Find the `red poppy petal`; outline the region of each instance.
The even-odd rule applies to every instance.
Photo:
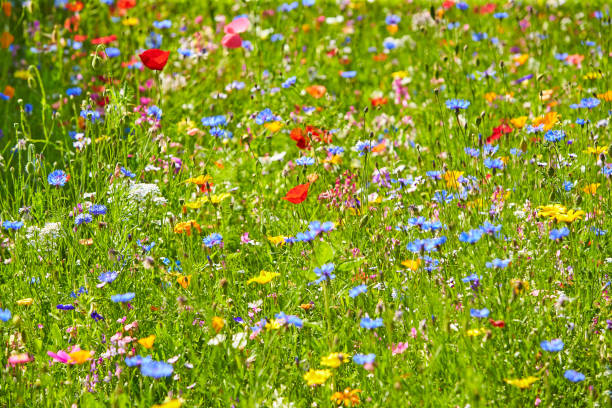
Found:
[[[250,21],[246,17],[242,17],[234,20],[230,23],[224,27],[224,32],[227,34],[238,34],[247,31],[250,26]]]
[[[298,204],[306,200],[308,193],[310,183],[305,183],[307,184],[302,184],[295,187],[288,191],[285,197],[281,198],[294,204]]]
[[[165,66],[168,60],[170,52],[157,49],[149,49],[140,54],[139,56],[143,64],[148,68],[154,70],[162,70]]]
[[[227,34],[223,37],[222,41],[222,45],[227,48],[233,49],[238,48],[242,46],[242,40],[239,34]]]

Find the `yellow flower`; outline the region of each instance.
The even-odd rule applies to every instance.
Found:
[[[267,323],[265,327],[268,331],[271,330],[277,330],[281,328],[285,322],[284,320],[280,319],[273,319],[268,322]]]
[[[521,117],[514,118],[510,120],[511,123],[515,128],[520,129],[524,127],[528,118],[527,116],[519,116]]]
[[[557,222],[562,222],[571,223],[576,220],[578,219],[582,219],[582,218],[585,213],[585,212],[581,210],[575,211],[577,210],[570,210],[569,212],[565,214],[561,213],[552,216]]]
[[[589,72],[582,77],[585,79],[598,79],[602,77],[602,74],[598,72]]]
[[[218,333],[221,331],[225,324],[225,322],[223,318],[216,316],[214,318],[213,316],[212,323],[213,329]]]
[[[177,281],[185,290],[188,286],[189,287],[191,281],[192,275],[181,275],[177,278]]]
[[[462,176],[465,172],[457,171],[448,171],[444,173],[443,177],[446,182],[446,186],[449,187],[459,188],[458,178]]]
[[[177,408],[181,407],[182,403],[181,400],[177,399],[172,399],[174,400],[171,400],[162,404],[156,404],[151,407],[153,408]]]
[[[17,301],[17,305],[22,306],[29,306],[33,303],[33,299],[31,298],[25,298]]]
[[[272,272],[262,270],[259,275],[248,280],[247,283],[248,284],[255,282],[261,284],[265,284],[270,282],[274,278],[277,276],[281,276],[279,275],[281,274]]]
[[[611,92],[610,90],[606,92],[601,94],[598,94],[597,97],[604,100],[604,101],[608,102],[612,101],[612,90]]]
[[[349,357],[351,356],[345,353],[330,353],[329,355],[321,358],[321,365],[328,367],[335,368],[339,367],[342,363],[347,361]]]
[[[278,121],[273,121],[275,122],[270,122],[264,123],[264,127],[272,133],[278,132],[283,126],[282,122]]]
[[[77,364],[82,364],[91,358],[92,354],[94,354],[90,351],[84,350],[79,350],[73,352],[69,354],[70,358],[70,360],[68,360]]]
[[[538,378],[533,376],[529,376],[529,377],[521,379],[504,379],[505,382],[511,385],[513,385],[521,389],[525,389],[528,388],[534,383],[539,380]]]
[[[392,77],[395,79],[401,79],[406,77],[410,74],[406,71],[397,71],[392,73]]]
[[[360,404],[360,399],[358,395],[361,391],[360,389],[352,389],[347,387],[343,392],[336,392],[329,398],[338,405],[343,405],[347,407],[352,407]]]
[[[185,180],[186,183],[192,183],[200,186],[210,182],[211,178],[209,175],[199,175],[199,176]]]
[[[321,385],[332,375],[331,371],[326,369],[322,370],[318,370],[310,369],[303,377],[307,382],[308,386]]]
[[[19,70],[14,73],[15,78],[26,80],[28,80],[32,78],[32,75],[26,70]]]
[[[324,160],[323,163],[330,163],[336,165],[338,165],[342,163],[342,159],[340,155],[333,155],[332,157]]]
[[[267,239],[273,244],[277,246],[281,246],[284,245],[285,241],[285,237],[284,237],[280,235],[278,236],[268,236]]]
[[[201,228],[199,224],[194,220],[189,220],[189,221],[177,223],[174,227],[174,232],[178,234],[182,233],[186,233],[189,236],[191,236],[192,230],[192,228],[196,229],[197,231],[201,233]]]
[[[473,329],[467,330],[467,335],[471,337],[482,335],[486,333],[486,329],[484,328],[480,328],[478,329]]]
[[[400,263],[402,265],[409,269],[413,271],[415,271],[419,268],[421,261],[420,259],[415,259],[417,260],[406,260]]]
[[[129,17],[131,18],[124,19],[122,22],[123,25],[128,26],[134,26],[138,24],[139,24],[139,19],[134,17]]]
[[[138,340],[138,343],[142,346],[147,349],[151,349],[153,346],[156,337],[155,335],[151,335],[149,336]]]
[[[553,204],[551,205],[544,206],[540,206],[538,207],[539,213],[538,211],[538,216],[546,217],[550,217],[551,218],[556,216],[560,214],[565,214],[567,210],[566,207],[563,206],[559,204]]]
[[[600,186],[600,183],[593,183],[591,184],[586,186],[581,190],[584,191],[586,193],[593,195],[597,194],[596,193],[597,188]]]
[[[529,289],[529,282],[518,279],[512,279],[511,281],[511,285],[513,289],[513,294],[517,295],[521,294]]]
[[[607,148],[603,146],[596,146],[594,147],[589,147],[583,152],[590,154],[599,155],[606,152],[607,150]]]
[[[497,94],[494,92],[487,92],[489,93],[485,93],[484,97],[487,102],[491,103],[497,98]]]

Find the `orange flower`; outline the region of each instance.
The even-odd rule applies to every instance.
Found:
[[[381,53],[380,54],[376,54],[373,56],[373,60],[377,62],[381,62],[386,60],[388,56],[386,55],[388,54]]]
[[[396,33],[398,30],[398,26],[394,24],[390,25],[389,25],[386,27],[388,32],[392,35]]]
[[[192,230],[192,228],[197,230],[197,231],[201,233],[201,228],[199,224],[194,220],[189,220],[189,221],[177,223],[174,228],[174,232],[178,234],[185,233],[189,236],[191,236]]]
[[[387,104],[388,102],[388,98],[385,98],[382,97],[378,98],[371,98],[371,105],[374,107]]]
[[[601,94],[597,94],[597,97],[607,102],[611,102],[612,100],[612,90],[611,92],[610,90],[606,92]]]
[[[490,93],[485,93],[484,97],[487,102],[491,103],[497,98],[497,94],[494,92],[488,92]]]
[[[70,358],[70,361],[74,362],[76,364],[82,364],[91,358],[92,354],[94,354],[90,351],[86,350],[79,350],[73,352],[69,354]]]
[[[347,387],[343,392],[336,392],[329,398],[338,405],[343,405],[349,407],[355,406],[360,404],[360,399],[358,394],[362,391],[359,389],[352,389]]]
[[[149,336],[138,340],[138,343],[142,346],[147,349],[151,349],[153,346],[156,337],[154,334]]]
[[[566,57],[566,61],[573,65],[580,66],[585,57],[583,55],[577,54],[571,54],[573,55],[569,55]]]
[[[544,125],[544,130],[549,130],[559,121],[561,116],[556,112],[552,111],[547,113],[543,116],[538,117],[533,120],[532,124],[536,127],[542,124]]]
[[[419,259],[415,260],[408,260],[401,262],[401,266],[402,265],[409,269],[413,271],[416,271],[419,267],[421,263],[421,260]]]
[[[12,5],[10,2],[6,1],[2,3],[2,8],[4,13],[6,17],[11,17]]]
[[[306,304],[301,304],[299,307],[304,310],[309,310],[314,307],[314,304],[312,303],[304,303]]]
[[[188,287],[189,287],[191,281],[192,275],[182,275],[177,278],[177,282],[185,289]]]
[[[515,128],[520,129],[524,127],[526,123],[527,119],[527,116],[519,116],[521,117],[514,118],[510,120],[511,123]]]
[[[521,66],[522,65],[528,60],[529,56],[528,54],[521,54],[513,57],[513,61],[515,62],[517,66]]]
[[[216,316],[214,318],[213,316],[212,323],[213,329],[218,333],[222,330],[225,324],[225,322],[223,318]]]
[[[597,188],[600,186],[600,183],[595,183],[586,186],[581,190],[584,191],[586,193],[593,195],[597,194],[596,193]]]
[[[10,98],[12,98],[13,97],[15,93],[15,89],[12,87],[8,85],[7,85],[2,93]]]
[[[312,85],[306,88],[306,92],[316,99],[323,97],[327,91],[325,86],[319,85]]]
[[[8,49],[9,47],[12,43],[14,39],[14,37],[8,32],[3,32],[1,36],[0,37],[0,46],[5,49]]]

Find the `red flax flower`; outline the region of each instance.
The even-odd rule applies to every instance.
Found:
[[[149,49],[140,54],[139,56],[143,64],[148,68],[153,70],[157,70],[161,71],[165,66],[168,60],[170,52],[157,49]]]
[[[290,202],[294,204],[299,204],[306,200],[308,193],[310,183],[305,183],[307,184],[302,184],[298,185],[287,192],[286,196],[282,198],[282,199]]]

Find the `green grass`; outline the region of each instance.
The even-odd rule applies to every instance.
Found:
[[[508,12],[504,20],[475,12],[477,1],[466,11],[425,2],[377,2],[344,7],[325,1],[288,12],[276,12],[280,2],[158,2],[141,0],[121,18],[100,1],[92,0],[80,12],[79,30],[69,33],[63,22],[75,14],[45,1],[13,9],[10,17],[0,13],[1,25],[14,36],[13,49],[0,49],[0,91],[10,84],[16,95],[0,102],[0,221],[23,221],[21,229],[0,231],[0,308],[12,312],[0,325],[0,406],[151,406],[177,399],[185,406],[227,407],[338,406],[330,399],[337,390],[358,389],[361,407],[407,406],[608,406],[611,398],[610,299],[611,244],[609,155],[611,98],[609,9],[605,2],[554,7],[498,4],[495,12]],[[123,67],[145,49],[150,31],[164,36],[160,49],[172,51],[162,72]],[[221,16],[248,15],[252,27],[241,35],[254,49],[223,49]],[[310,149],[300,151],[289,132],[309,126],[331,132],[331,144],[344,148],[340,161],[328,162],[327,143],[313,138]],[[135,354],[173,363],[172,376],[155,380],[125,362]],[[296,238],[313,220],[334,222],[334,229],[308,242],[274,244],[272,237]],[[552,110],[560,116],[549,128],[564,131],[564,139],[554,143],[525,129]],[[95,354],[84,364],[49,363],[48,353],[78,346]],[[490,143],[499,149],[487,156],[505,161],[503,170],[485,167],[486,140],[504,123],[508,132]],[[540,207],[554,204],[585,213],[571,222],[549,218]],[[224,114],[231,139],[214,137],[200,119]],[[470,245],[458,237],[489,222],[502,228]],[[93,204],[106,205],[107,213],[76,227],[75,216]],[[435,251],[413,253],[407,247],[417,239],[447,238]],[[296,205],[282,199],[291,188],[312,181],[305,201]],[[268,107],[283,127],[276,132],[256,123],[255,116]],[[332,374],[322,385],[308,386],[304,376],[310,370],[329,369]],[[142,119],[143,97],[163,110],[161,121]],[[315,285],[315,269],[333,262],[335,278]],[[129,192],[139,182],[160,189],[139,201]],[[338,368],[325,367],[320,359],[337,352],[350,355]],[[51,186],[46,177],[56,169],[71,175],[63,187]],[[301,318],[302,328],[279,323],[274,316],[281,312]],[[409,225],[417,216],[444,226],[432,231]],[[540,342],[559,338],[565,343],[561,352],[545,352]],[[409,96],[402,105],[392,74],[406,71],[401,87]],[[266,284],[246,283],[263,270],[279,274]],[[469,108],[456,112],[445,107],[447,99],[470,100]],[[354,148],[360,140],[386,144],[361,155]],[[344,196],[333,201],[323,196],[347,179]],[[118,333],[133,338],[119,354],[111,338]],[[372,368],[354,363],[353,355],[376,354]],[[202,175],[211,176],[205,192],[185,180]],[[384,323],[371,331],[359,326],[366,314]],[[206,247],[202,240],[215,232],[222,236],[223,246]],[[326,86],[325,96],[315,99],[305,89],[313,84]],[[81,110],[99,108],[101,121],[83,120]],[[100,273],[118,271],[115,281],[98,288]],[[505,381],[532,377],[538,379],[524,390]],[[393,35],[384,21],[390,13],[402,17]],[[174,232],[178,222],[195,221],[190,235]],[[119,39],[107,45],[91,45],[91,39],[115,34]],[[591,109],[570,107],[596,95],[600,103]],[[112,294],[135,293],[128,305],[111,301]],[[91,143],[78,149],[68,132],[78,132]],[[580,65],[555,58],[560,53],[584,56]],[[12,367],[7,360],[22,352],[32,361]],[[561,240],[550,240],[549,231],[567,227],[570,233]],[[563,377],[568,369],[585,374],[576,384]],[[504,269],[485,266],[495,258],[512,260]],[[189,59],[178,54],[178,48],[206,52]],[[419,16],[437,16],[428,26],[412,24]],[[88,36],[80,49],[70,48],[76,34]],[[401,41],[395,49],[383,51],[387,36]],[[110,46],[120,49],[118,58],[100,58]],[[471,317],[470,309],[489,309],[488,318]],[[363,283],[368,291],[353,298],[348,291]],[[153,21],[172,20],[171,29],[155,29]],[[313,166],[295,166],[296,158],[313,157]],[[156,335],[150,350],[136,340]],[[402,353],[392,354],[391,345],[407,343]],[[407,260],[421,260],[415,271],[402,263]],[[66,96],[72,86],[82,88],[81,96]],[[477,159],[466,154],[465,147],[480,149]],[[375,178],[384,169],[389,172],[387,184]],[[388,103],[373,107],[372,98],[386,97]],[[297,83],[285,89],[280,85],[295,75]],[[473,41],[474,32],[487,33],[488,39]],[[444,191],[454,196],[449,202],[437,200]],[[592,184],[600,184],[593,195],[582,190]],[[356,71],[355,78],[342,78],[340,71]],[[257,334],[253,327],[263,318],[266,326]],[[234,81],[242,82],[243,89],[225,89]],[[135,26],[122,24],[131,16],[140,20]],[[33,53],[54,43],[56,51]],[[341,23],[316,19],[343,16]],[[511,120],[526,116],[525,128]],[[223,328],[213,326],[214,317],[223,319]],[[494,77],[479,77],[488,69],[496,71]],[[58,310],[57,305],[73,305],[75,310]],[[462,281],[475,273],[479,283]],[[271,42],[271,34],[283,34],[282,40]],[[463,174],[459,188],[453,170]],[[514,57],[529,55],[521,66]],[[441,181],[429,176],[439,170]],[[94,310],[105,320],[92,319]]]

